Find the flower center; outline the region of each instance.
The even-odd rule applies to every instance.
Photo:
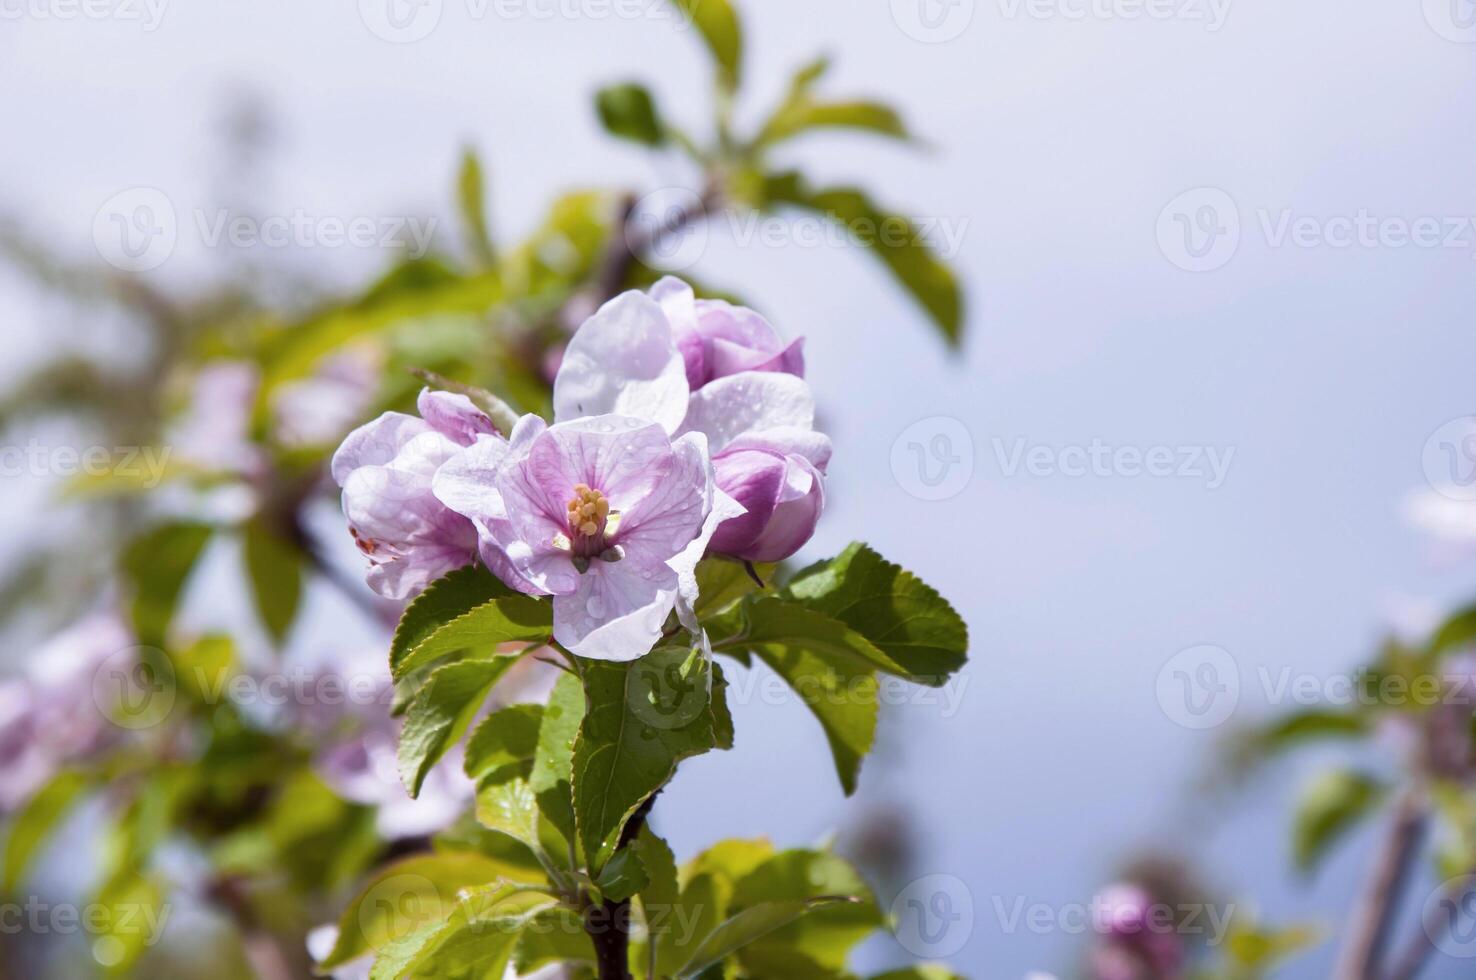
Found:
[[[609,502],[602,492],[581,483],[574,486],[574,497],[567,502],[568,525],[573,555],[588,559],[599,555],[605,550],[605,538],[610,516]]]

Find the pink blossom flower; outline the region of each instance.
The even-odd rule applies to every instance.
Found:
[[[813,431],[815,407],[808,384],[802,379],[797,347],[782,349],[770,326],[751,312],[721,304],[694,301],[689,285],[668,277],[654,286],[650,296],[630,291],[604,305],[571,339],[555,382],[554,405],[559,422],[607,411],[652,420],[676,435],[704,434],[714,463],[722,521],[712,540],[712,551],[750,560],[774,561],[790,556],[810,539],[824,506],[823,476],[831,453],[829,438]],[[745,351],[768,351],[773,357],[740,356],[729,338],[740,335],[763,340]]]
[[[372,563],[366,580],[374,591],[389,599],[404,599],[424,589],[432,580],[475,561],[481,543],[473,523],[439,502],[432,490],[432,482],[441,465],[464,449],[480,442],[505,446],[488,417],[463,395],[426,390],[418,398],[419,417],[390,412],[350,433],[332,458],[332,478],[343,488],[343,508],[356,543]],[[496,568],[501,556],[483,552],[489,566]]]
[[[524,416],[506,445],[482,441],[443,466],[435,481],[436,494],[447,506],[467,516],[507,559],[514,577],[509,586],[553,597],[554,638],[577,656],[622,661],[640,658],[654,646],[688,581],[695,598],[695,567],[715,526],[712,472],[704,437],[695,433],[673,440],[659,423],[620,415],[601,415],[548,426],[536,416]]]
[[[828,439],[816,433],[790,428],[778,428],[738,437],[713,458],[717,485],[745,509],[745,513],[720,525],[709,546],[713,552],[755,562],[778,562],[793,555],[812,537],[825,503],[823,476],[830,450]]]
[[[651,295],[661,306],[673,328],[677,347],[682,356],[689,386],[694,391],[717,379],[745,372],[778,372],[804,377],[803,337],[786,345],[772,326],[760,315],[752,310],[716,300],[696,300],[692,288],[675,277],[665,277],[652,287]]]

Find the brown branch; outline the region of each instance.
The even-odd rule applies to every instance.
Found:
[[[595,949],[599,980],[631,980],[629,965],[629,952],[631,903],[628,899],[617,902],[605,898],[601,903],[591,905],[585,912],[585,928]],[[635,812],[622,830],[616,849],[616,854],[629,847],[639,835],[654,804],[657,794],[653,794]]]
[[[713,212],[719,205],[720,193],[712,184],[699,196],[695,206],[680,208],[650,229],[644,230],[632,224],[637,200],[628,194],[622,204],[618,221],[619,231],[611,236],[608,248],[594,282],[595,300],[600,304],[622,291],[636,262],[655,248],[665,238],[680,231],[693,222]]]
[[[1423,795],[1415,788],[1402,795],[1396,807],[1394,818],[1368,888],[1349,921],[1348,937],[1333,975],[1336,980],[1376,980],[1400,899],[1411,875],[1428,820]]]

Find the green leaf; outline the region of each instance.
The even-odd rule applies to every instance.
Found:
[[[742,30],[737,13],[730,0],[671,0],[700,33],[718,66],[718,77],[721,87],[729,92],[735,91],[740,83],[743,48]]]
[[[1303,872],[1312,871],[1334,843],[1375,810],[1384,797],[1385,789],[1380,782],[1364,774],[1343,769],[1322,774],[1309,785],[1299,804],[1294,823],[1294,852],[1297,865]]]
[[[565,907],[553,907],[539,912],[528,921],[517,944],[514,956],[514,964],[518,977],[527,976],[542,967],[556,964],[591,964],[595,963],[595,951],[579,914]]]
[[[1366,716],[1321,709],[1307,709],[1288,716],[1265,728],[1255,736],[1255,744],[1266,752],[1280,751],[1319,739],[1357,738],[1369,732],[1369,722]]]
[[[516,704],[491,713],[474,731],[467,742],[464,766],[465,773],[474,780],[491,770],[516,763],[532,761],[536,750],[543,717],[543,706],[536,704]]]
[[[714,651],[751,650],[762,654],[797,650],[809,652],[838,668],[855,674],[878,670],[918,683],[940,684],[943,680],[932,674],[915,675],[864,636],[838,620],[808,606],[779,597],[764,596],[753,598],[731,613],[708,625]]]
[[[725,916],[731,887],[716,874],[702,873],[692,878],[681,891],[679,898],[673,905],[663,908],[652,906],[647,914],[654,923],[658,938],[658,961],[657,976],[673,976],[694,957],[706,938],[718,928]]]
[[[519,883],[541,884],[547,881],[544,870],[530,846],[510,835],[484,827],[471,816],[466,816],[434,838],[433,845],[437,852],[473,852],[495,863],[499,869],[498,877]]]
[[[770,121],[759,138],[760,145],[769,146],[811,130],[831,128],[861,130],[906,141],[911,136],[896,109],[881,103],[863,100],[832,102],[810,102],[794,106]]]
[[[686,959],[685,954],[674,964],[665,968],[650,969],[653,943],[659,956],[662,947],[671,945],[677,938],[673,934],[677,928],[675,915],[681,896],[678,873],[674,856],[668,844],[653,833],[647,824],[629,849],[638,856],[647,879],[639,891],[641,916],[645,929],[645,939],[632,943],[632,961],[640,966],[639,975],[649,977],[670,974],[675,966]]]
[[[887,972],[873,976],[870,980],[965,980],[959,975],[954,973],[943,964],[920,964],[911,967]]]
[[[463,152],[458,178],[458,201],[468,249],[481,269],[491,269],[495,266],[496,256],[486,219],[485,182],[481,163],[477,152],[468,146]]]
[[[749,574],[743,563],[722,558],[708,558],[699,563],[696,572],[699,595],[694,610],[699,619],[704,619],[721,613],[739,600],[759,589],[758,583]],[[765,583],[771,581],[777,566],[773,564],[760,564],[754,569]]]
[[[551,604],[511,591],[483,567],[471,566],[453,572],[433,583],[411,603],[403,615],[391,644],[390,663],[397,680],[415,669],[449,654],[476,648],[489,650],[505,642],[530,642],[546,639],[552,629]]]
[[[598,113],[604,128],[614,136],[656,148],[666,142],[667,135],[650,92],[643,85],[626,83],[603,88],[597,94],[596,100]]]
[[[141,645],[161,648],[165,646],[166,636],[186,581],[210,538],[212,530],[208,525],[193,523],[172,523],[156,528],[133,541],[124,552],[121,561],[123,574],[133,587],[131,612],[135,631]]]
[[[398,756],[400,775],[411,797],[417,796],[426,776],[434,765],[465,731],[482,705],[490,689],[516,659],[512,657],[499,657],[489,660],[471,660],[446,665],[433,672],[428,681],[411,702],[400,737]]]
[[[46,839],[60,827],[63,817],[89,787],[91,780],[88,774],[75,770],[64,770],[55,776],[29,799],[11,819],[5,849],[4,874],[4,891],[14,893]]]
[[[451,572],[433,582],[411,601],[401,616],[391,643],[389,662],[393,665],[402,661],[429,636],[447,623],[488,602],[511,593],[500,581],[480,567],[469,566]]]
[[[496,883],[463,890],[440,927],[420,932],[413,944],[413,950],[399,947],[383,966],[377,961],[371,975],[372,980],[444,980],[450,978],[500,978],[505,975],[520,937],[529,923],[554,905],[554,899],[548,896]]]
[[[459,892],[463,889],[498,881],[502,869],[498,862],[467,851],[409,857],[383,867],[340,916],[337,942],[328,957],[318,965],[319,971],[327,971],[373,951],[383,950],[390,944],[446,920]]]
[[[854,188],[831,188],[816,190],[808,189],[797,174],[789,173],[768,178],[765,182],[765,198],[772,205],[788,205],[815,212],[836,223],[861,241],[889,270],[897,281],[925,310],[952,347],[961,343],[963,323],[963,301],[961,288],[955,274],[926,241],[926,236],[906,217],[888,212],[874,203],[864,191]]]
[[[97,896],[89,912],[88,930],[96,935],[92,943],[92,954],[110,976],[128,975],[143,953],[152,945],[158,942],[170,915],[163,889],[156,879],[130,870],[107,882]]]
[[[649,884],[650,877],[643,864],[637,848],[628,847],[617,852],[605,865],[598,876],[596,883],[605,899],[618,902],[627,900]]]
[[[1323,937],[1318,929],[1306,926],[1295,926],[1282,929],[1265,928],[1237,919],[1225,939],[1226,958],[1243,971],[1248,971],[1251,976],[1263,975],[1286,960],[1321,941]],[[1245,976],[1241,971],[1234,976]]]
[[[776,854],[735,883],[731,906],[734,911],[773,901],[799,901],[828,896],[846,896],[848,903],[824,909],[766,938],[761,944],[765,949],[779,947],[798,953],[829,970],[843,970],[851,950],[885,922],[866,883],[852,865],[833,854],[810,850],[791,850]]]
[[[822,128],[851,128],[905,140],[910,138],[905,125],[896,111],[889,106],[868,100],[827,101],[815,99],[812,93],[815,84],[828,68],[828,61],[820,59],[797,71],[785,98],[762,128],[754,143],[755,148],[762,149],[807,131]]]
[[[302,551],[279,535],[259,517],[247,522],[243,530],[243,557],[257,612],[271,637],[279,645],[283,642],[299,608],[302,592]]]
[[[910,678],[937,686],[966,663],[968,646],[967,626],[955,610],[938,592],[898,565],[888,562],[872,549],[858,541],[831,560],[812,565],[798,573],[785,589],[786,595],[851,627],[905,668]]]
[[[539,809],[569,843],[577,842],[572,786],[575,743],[585,714],[585,695],[579,677],[565,673],[556,683],[543,714],[529,783],[537,799]]]
[[[671,778],[680,760],[717,748],[731,729],[723,694],[726,683],[710,661],[692,657],[689,648],[661,648],[632,663],[585,662],[584,675],[587,711],[574,748],[573,794],[577,828],[589,867],[598,871],[613,851],[623,826],[636,809]]]
[[[788,648],[770,644],[757,649],[760,658],[794,690],[819,721],[826,736],[843,790],[848,797],[856,792],[862,762],[874,744],[879,708],[878,681],[870,670],[842,662],[832,662],[801,648]]]
[[[678,978],[694,978],[744,947],[763,938],[817,910],[851,901],[841,897],[820,897],[801,901],[769,902],[753,905],[731,917],[705,938],[677,974]]]
[[[765,839],[746,840],[742,839],[728,839],[720,842],[698,855],[683,868],[682,877],[684,881],[693,881],[698,875],[709,874],[723,880],[732,886],[772,859],[776,853],[771,843]]]
[[[516,839],[535,851],[541,847],[539,835],[539,812],[535,795],[528,782],[530,763],[508,765],[485,773],[478,781],[476,800],[476,818],[484,827]]]
[[[174,678],[181,692],[202,704],[214,705],[219,703],[229,681],[236,674],[237,650],[233,638],[227,634],[204,634],[184,649],[168,651]]]

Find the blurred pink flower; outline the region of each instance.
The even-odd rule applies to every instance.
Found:
[[[275,434],[278,441],[289,448],[328,446],[349,431],[371,406],[377,389],[383,358],[379,351],[371,347],[358,347],[325,358],[310,377],[285,384],[276,390],[271,399]]]
[[[405,599],[424,589],[432,580],[475,561],[479,547],[478,533],[469,520],[444,506],[432,491],[432,482],[441,466],[466,447],[483,444],[506,447],[489,418],[462,395],[425,389],[418,398],[419,417],[390,412],[350,433],[334,455],[331,468],[333,478],[343,490],[343,508],[356,543],[372,564],[366,580],[373,590],[388,599]]]
[[[82,760],[105,747],[122,732],[104,714],[94,695],[97,672],[119,654],[127,656],[137,642],[131,631],[113,611],[92,613],[42,644],[29,661],[26,675],[0,682],[0,811],[7,811],[24,802],[64,765]]]

